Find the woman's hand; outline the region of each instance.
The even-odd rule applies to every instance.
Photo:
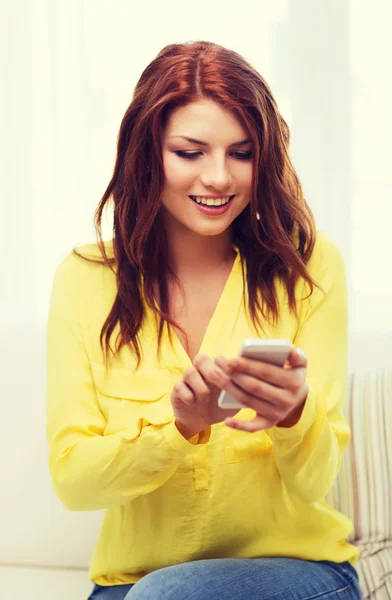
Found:
[[[232,392],[236,386],[230,380],[230,366],[223,370],[206,354],[198,354],[193,361],[193,365],[186,369],[182,378],[173,387],[171,398],[172,405],[177,427],[184,437],[189,438],[195,434],[202,431],[210,425],[222,421],[226,418],[235,415],[240,409],[221,409],[217,402],[221,389],[225,388]]]
[[[240,402],[247,407],[255,410],[257,414],[251,421],[232,420],[228,414],[225,424],[231,427],[245,431],[254,432],[276,425],[280,427],[290,427],[297,423],[302,413],[308,393],[308,385],[306,380],[307,368],[307,355],[301,348],[293,348],[284,366],[280,367],[256,360],[242,357],[231,358],[217,357],[214,362],[232,379],[230,380],[236,384],[235,391],[230,390],[231,394]]]

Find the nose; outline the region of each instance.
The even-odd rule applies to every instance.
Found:
[[[201,180],[203,184],[206,188],[213,188],[218,191],[224,191],[226,188],[231,187],[232,177],[229,169],[225,161],[221,159],[216,159],[210,161],[207,166],[206,164],[201,176]]]

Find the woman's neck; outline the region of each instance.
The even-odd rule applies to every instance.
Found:
[[[234,261],[235,255],[232,245],[231,231],[225,231],[222,235],[216,236],[202,236],[194,234],[188,230],[183,235],[179,235],[168,237],[169,259],[172,268],[174,272],[180,279],[197,278],[204,278],[218,272]]]

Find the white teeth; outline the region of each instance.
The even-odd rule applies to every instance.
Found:
[[[217,199],[210,199],[212,198],[207,199],[202,197],[191,196],[197,203],[209,206],[219,206],[224,205],[230,200],[231,196],[221,198]]]

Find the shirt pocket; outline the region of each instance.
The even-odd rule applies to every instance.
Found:
[[[171,378],[165,369],[140,369],[136,371],[130,371],[112,368],[106,374],[104,366],[98,363],[90,362],[101,409],[108,421],[103,435],[108,435],[126,430],[128,434],[132,434],[136,437],[140,434],[143,428],[149,425],[160,426],[170,422],[174,416],[170,400],[170,394],[172,386]]]
[[[235,463],[252,458],[270,454],[272,451],[272,442],[270,438],[264,430],[251,433],[224,426],[223,432],[224,436],[224,441],[225,463]],[[234,418],[242,420],[251,420],[256,414],[253,409],[243,408]]]

